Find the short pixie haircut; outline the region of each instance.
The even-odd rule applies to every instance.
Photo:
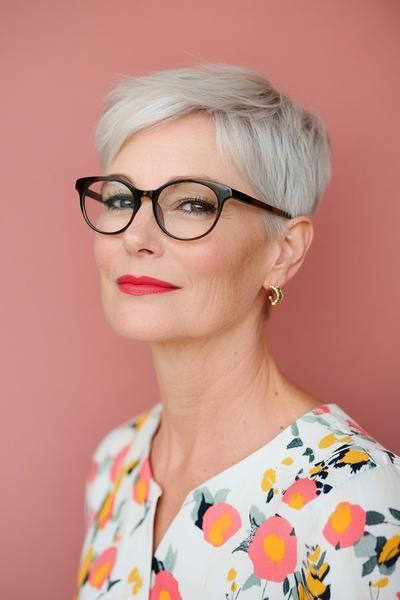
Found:
[[[164,121],[169,121],[191,113],[202,111],[212,117],[215,127],[217,149],[222,159],[228,156],[263,201],[288,212],[294,217],[314,214],[331,176],[329,136],[321,119],[317,114],[299,105],[286,94],[279,90],[265,77],[253,70],[242,66],[219,63],[198,65],[164,70],[140,76],[122,75],[104,99],[106,106],[96,126],[95,145],[103,172],[107,169],[128,138],[135,133]],[[287,219],[268,211],[259,211],[269,236],[280,236],[285,230]]]

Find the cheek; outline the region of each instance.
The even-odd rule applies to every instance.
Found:
[[[112,240],[109,240],[108,237],[103,235],[96,232],[95,235],[93,250],[94,250],[94,257],[95,263],[100,272],[105,271],[110,265],[112,261],[111,259],[112,255]]]
[[[261,245],[257,243],[255,237],[250,235],[245,239],[240,235],[231,235],[227,239],[209,237],[208,243],[193,249],[189,248],[187,253],[182,256],[185,263],[185,270],[189,273],[207,278],[217,275],[223,280],[224,278],[237,281],[253,277],[259,267],[257,254]]]
[[[189,248],[179,261],[183,271],[187,273],[192,281],[192,286],[196,294],[199,294],[200,303],[206,299],[208,308],[214,305],[214,309],[218,310],[218,306],[223,310],[235,303],[240,311],[239,305],[249,303],[253,301],[262,284],[263,277],[262,258],[256,236],[249,235],[245,240],[242,234],[237,236],[231,234],[228,239],[221,239],[221,236],[210,237],[204,244]]]
[[[115,259],[115,253],[113,250],[113,240],[108,239],[109,236],[103,236],[102,234],[96,233],[93,249],[94,253],[94,259],[100,278],[100,288],[103,307],[106,310],[113,300],[113,295],[115,291],[113,288],[113,276],[118,263]]]

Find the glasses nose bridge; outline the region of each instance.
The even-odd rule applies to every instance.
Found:
[[[157,191],[159,190],[141,190],[136,188],[136,193],[140,204],[143,197],[148,197],[153,205],[154,207],[154,200],[157,196]]]
[[[133,221],[137,215],[137,214],[142,206],[142,198],[147,197],[151,200],[150,209],[154,214],[154,197],[158,190],[142,190],[135,187],[131,190],[133,191],[136,198],[137,204],[132,220]]]
[[[137,189],[137,191],[139,198],[146,196],[152,200],[153,200],[154,196],[154,195],[157,190],[143,190]]]

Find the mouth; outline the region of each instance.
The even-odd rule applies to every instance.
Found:
[[[123,292],[132,295],[139,295],[156,294],[174,291],[181,288],[168,282],[160,280],[147,276],[135,277],[131,275],[124,275],[116,279],[119,289]]]
[[[175,291],[180,288],[173,287],[169,287],[157,286],[149,284],[144,284],[122,283],[118,283],[118,288],[123,292],[132,295],[138,295],[157,294]]]

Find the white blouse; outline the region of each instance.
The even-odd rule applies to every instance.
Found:
[[[306,598],[342,600],[394,600],[400,597],[400,457],[384,447],[336,404],[322,404],[304,414],[263,446],[190,491],[153,554],[153,530],[156,506],[162,490],[153,477],[149,458],[152,438],[158,425],[162,409],[160,401],[150,409],[114,428],[101,440],[94,452],[86,484],[85,507],[86,527],[77,578],[76,600],[123,600],[135,598],[143,600],[301,600]]]

